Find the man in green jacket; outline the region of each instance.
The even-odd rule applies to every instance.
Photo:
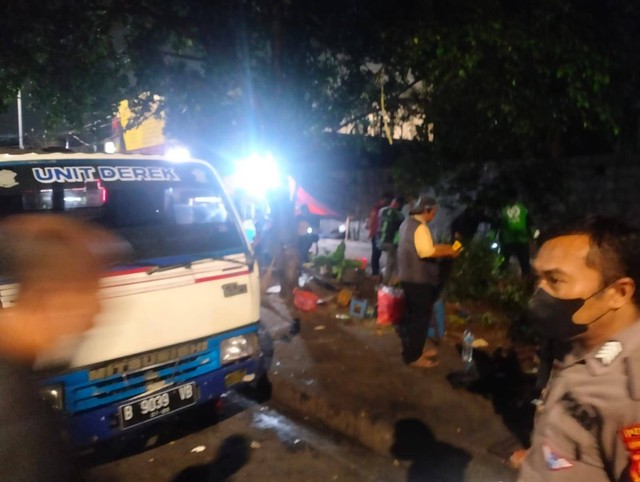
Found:
[[[506,269],[512,256],[516,257],[520,266],[521,272],[523,277],[529,277],[531,272],[529,244],[533,236],[530,217],[529,213],[526,207],[519,201],[517,192],[513,191],[509,193],[509,203],[501,209],[499,217],[499,239],[504,260],[502,267]]]

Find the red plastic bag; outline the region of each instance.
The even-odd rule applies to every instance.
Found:
[[[363,271],[365,271],[367,266],[367,262],[368,262],[367,258],[359,258],[359,260],[361,264],[360,269]]]
[[[300,290],[295,287],[294,291],[294,305],[302,311],[314,311],[317,309],[317,305],[319,298],[315,293],[308,291]]]
[[[394,325],[399,323],[404,313],[405,301],[403,291],[399,288],[395,288],[387,286],[382,286],[378,289],[377,296],[377,325]]]

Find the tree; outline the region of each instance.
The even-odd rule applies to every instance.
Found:
[[[73,2],[40,2],[32,0],[17,1],[11,0],[4,3],[0,25],[3,41],[0,45],[0,106],[4,111],[10,102],[14,102],[18,89],[26,90],[25,101],[27,105],[40,107],[45,114],[49,125],[70,128],[78,127],[112,114],[113,98],[121,95],[126,85],[126,79],[119,53],[115,50],[110,37],[106,33],[110,28],[110,20],[104,10],[82,9]]]
[[[617,50],[631,52],[629,41],[618,34],[622,4],[616,5],[598,1],[580,2],[569,0],[555,0],[551,2],[505,2],[497,0],[475,4],[456,2],[449,7],[458,14],[455,19],[439,21],[431,32],[432,40],[427,43],[431,60],[422,64],[429,68],[434,91],[429,111],[433,117],[436,128],[436,140],[442,144],[444,155],[468,158],[497,158],[562,154],[563,147],[571,153],[576,151],[569,138],[576,135],[581,143],[586,139],[598,138],[601,145],[591,143],[590,150],[609,149],[624,124],[619,93],[630,90],[623,85],[625,80],[614,78],[615,70],[635,68],[631,65],[620,65],[610,52]]]
[[[116,102],[127,97],[142,116],[148,109],[147,101],[138,95],[148,92],[162,96],[168,135],[222,155],[237,155],[238,147],[269,143],[273,149],[300,153],[327,131],[353,124],[355,132],[364,132],[371,123],[380,123],[382,91],[391,124],[417,117],[425,121],[416,138],[427,143],[427,125],[434,125],[435,140],[425,151],[425,159],[471,161],[634,149],[637,143],[640,65],[635,61],[640,5],[622,0],[551,0],[547,2],[494,0],[437,2],[433,0],[408,0],[398,3],[375,0],[327,0],[321,3],[296,0],[178,0],[166,1],[85,0],[80,8],[70,0],[9,0],[0,27],[7,41],[0,48],[0,98],[5,104],[13,99],[18,88],[27,89],[35,103],[45,106],[51,120],[77,126],[115,111]]]

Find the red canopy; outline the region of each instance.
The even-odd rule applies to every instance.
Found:
[[[297,186],[295,182],[292,178],[289,178],[289,184],[296,212],[303,205],[307,206],[310,213],[319,216],[340,219],[344,218],[339,213],[317,199],[310,194],[300,186]],[[293,195],[293,191],[295,188],[295,195]]]

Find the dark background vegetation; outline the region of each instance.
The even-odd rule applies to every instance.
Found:
[[[492,213],[504,200],[506,187],[517,186],[540,226],[584,212],[588,205],[573,193],[584,191],[584,185],[567,187],[577,168],[568,161],[580,157],[610,159],[587,167],[589,175],[607,181],[610,160],[622,159],[635,164],[640,138],[640,64],[637,53],[640,42],[640,2],[620,0],[450,0],[406,0],[393,2],[378,0],[188,0],[5,0],[0,21],[0,111],[14,104],[20,88],[26,109],[42,113],[42,125],[51,132],[67,132],[90,143],[105,136],[119,101],[127,98],[141,119],[150,112],[150,100],[158,95],[166,120],[166,136],[190,145],[194,153],[205,158],[228,159],[240,150],[269,149],[294,171],[313,157],[341,159],[367,157],[372,165],[392,166],[397,187],[407,192],[429,184],[454,195],[457,203],[472,203]],[[413,140],[389,144],[381,127],[385,111],[392,126],[414,117],[423,121]],[[470,271],[490,273],[478,245],[476,265]],[[465,296],[518,297],[516,293],[469,293]],[[334,135],[343,126],[350,128],[350,139]],[[377,137],[362,136],[371,127],[377,128]],[[471,290],[471,280],[455,288]]]
[[[80,129],[113,114],[116,103],[124,98],[137,102],[142,114],[147,106],[138,96],[145,91],[162,96],[169,136],[222,154],[237,143],[266,142],[297,157],[314,144],[324,142],[322,133],[350,123],[358,133],[371,121],[367,114],[380,112],[381,91],[384,87],[386,109],[400,118],[415,114],[425,119],[411,154],[401,160],[412,173],[433,173],[432,165],[481,162],[637,151],[640,97],[637,46],[640,42],[640,3],[621,0],[552,0],[547,2],[492,0],[421,1],[335,0],[312,2],[297,0],[186,0],[158,1],[91,0],[7,0],[0,23],[3,40],[0,50],[0,99],[5,107],[14,101],[18,88],[27,92],[26,102],[45,111],[49,125]],[[433,124],[434,142],[427,142],[427,124]]]

